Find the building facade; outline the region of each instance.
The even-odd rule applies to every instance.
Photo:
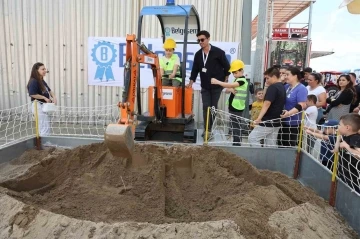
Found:
[[[26,104],[30,100],[26,88],[32,65],[36,62],[44,62],[49,72],[45,79],[57,96],[59,105],[67,107],[91,107],[115,104],[121,99],[122,87],[88,86],[87,66],[88,56],[87,40],[89,36],[100,37],[124,37],[130,33],[137,34],[137,23],[140,10],[145,6],[165,5],[165,0],[43,0],[0,0],[0,110],[11,108]],[[211,41],[228,41],[241,42],[242,6],[242,0],[228,0],[224,1],[212,0],[176,0],[175,3],[181,5],[193,4],[200,15],[201,29],[207,29],[211,34]],[[157,18],[145,16],[143,23],[142,38],[156,38],[161,37],[160,27]],[[195,95],[194,113],[198,122],[203,121],[201,111],[202,107],[200,93],[196,90]],[[142,89],[143,109],[147,109],[147,89]],[[219,107],[225,109],[226,96],[223,95],[219,103]]]

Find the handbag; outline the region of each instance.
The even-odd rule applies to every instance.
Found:
[[[45,113],[52,113],[57,111],[57,105],[56,107],[55,103],[43,103],[42,106],[42,111]],[[46,90],[48,93],[50,97],[50,94],[47,88],[46,89]]]
[[[53,103],[44,103],[42,104],[43,108],[42,106],[42,111],[45,113],[52,113],[57,111],[57,106]]]

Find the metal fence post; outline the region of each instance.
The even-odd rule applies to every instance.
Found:
[[[39,123],[38,106],[38,101],[36,100],[34,101],[35,121],[35,125],[36,133],[35,131],[36,137],[36,146],[37,150],[40,150],[41,148],[41,141],[39,131]]]
[[[301,123],[299,137],[297,151],[295,163],[294,172],[293,178],[296,179],[298,178],[299,174],[300,161],[301,157],[301,152],[302,144],[303,140],[302,140],[304,125],[305,113],[304,111],[302,112]]]

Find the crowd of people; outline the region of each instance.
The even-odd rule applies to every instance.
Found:
[[[313,72],[311,68],[305,68],[302,73],[297,67],[280,67],[274,66],[265,71],[265,84],[264,91],[269,93],[265,95],[263,102],[269,101],[265,105],[277,104],[282,106],[280,115],[278,114],[279,110],[272,117],[268,117],[269,114],[273,114],[274,110],[263,107],[264,114],[257,114],[252,112],[252,120],[256,122],[273,120],[278,121],[281,117],[281,126],[278,132],[278,146],[296,146],[301,123],[301,111],[305,111],[306,117],[306,126],[315,129],[317,125],[321,125],[330,120],[340,121],[341,116],[351,113],[358,114],[359,110],[360,86],[356,84],[356,77],[355,73],[345,74],[340,76],[337,81],[338,90],[336,94],[332,96],[328,96],[323,84],[323,76],[319,73]],[[274,82],[281,83],[283,87],[275,93],[276,97],[276,101],[272,101],[273,88],[279,88],[279,84],[272,86]],[[259,143],[258,137],[254,137],[255,133],[250,134],[249,139],[250,144],[254,144]],[[259,100],[257,95],[255,95],[257,106]],[[261,127],[265,124],[259,124]],[[263,128],[259,130],[264,132]],[[278,126],[278,122],[274,122]],[[265,114],[265,119],[262,118]]]
[[[341,155],[339,163],[339,176],[350,186],[360,193],[360,116],[359,111],[360,85],[356,85],[356,75],[353,73],[341,75],[337,80],[338,92],[334,95],[329,97],[323,85],[323,75],[313,72],[311,68],[306,68],[302,73],[297,67],[280,67],[274,66],[264,71],[265,85],[264,89],[256,89],[254,93],[255,99],[251,106],[251,114],[250,133],[248,137],[248,143],[252,146],[268,146],[289,147],[298,145],[301,126],[304,121],[304,133],[308,152],[312,152],[316,140],[320,140],[321,144],[319,160],[332,171],[334,160],[334,148],[337,141],[336,132],[338,131],[340,135],[338,144],[341,150]],[[233,83],[225,83],[215,79],[211,79],[211,83],[220,85],[225,88],[228,93],[233,94],[229,98],[236,97],[238,88],[243,94],[242,84],[244,85],[243,69],[244,65],[235,60],[230,64],[230,70],[233,74],[235,79]],[[233,114],[231,104],[229,107],[230,119],[234,146],[241,145],[243,128],[247,125],[243,119],[233,118],[242,113]],[[305,117],[301,118],[304,111]]]

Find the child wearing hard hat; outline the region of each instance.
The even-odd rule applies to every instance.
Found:
[[[218,80],[214,78],[211,79],[211,84],[216,84],[226,88],[226,93],[231,93],[227,103],[229,107],[230,119],[233,135],[233,146],[240,146],[242,139],[242,131],[245,123],[242,117],[244,111],[246,107],[246,102],[248,91],[248,83],[244,75],[244,63],[240,60],[234,60],[230,66],[229,72],[231,72],[235,78],[233,82],[223,82]]]
[[[165,55],[159,59],[160,66],[160,70],[162,77],[162,85],[165,86],[174,86],[176,87],[181,85],[182,79],[180,76],[180,70],[179,68],[180,64],[180,60],[177,54],[173,54],[176,47],[176,42],[172,39],[169,38],[165,40],[163,47],[165,51]]]

